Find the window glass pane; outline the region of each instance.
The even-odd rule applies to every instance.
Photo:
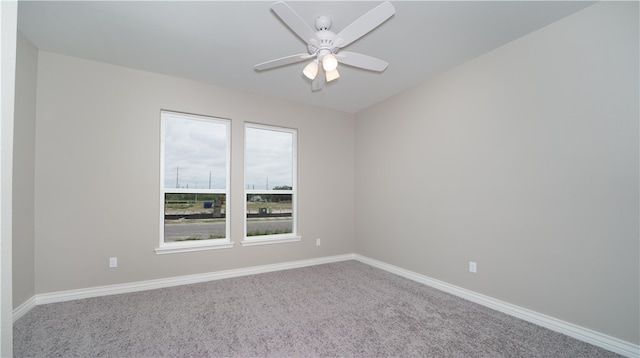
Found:
[[[293,185],[293,134],[289,132],[284,132],[280,131],[247,127],[245,137],[245,151],[246,189],[251,190],[268,190],[277,189],[285,186],[291,188]]]
[[[183,115],[164,113],[164,185],[165,189],[174,188],[205,189],[226,189],[227,147],[227,125],[212,120],[198,119]]]
[[[214,240],[216,244],[230,242],[227,218],[229,152],[228,141],[229,121],[216,118],[162,111],[161,116],[163,125],[162,132],[163,137],[161,150],[163,172],[161,176],[161,199],[162,203],[161,220],[162,225],[161,232],[160,248],[188,247],[190,242],[200,247],[209,243],[196,243],[202,240]]]
[[[164,242],[193,241],[215,239],[224,239],[226,235],[226,198],[225,194],[195,193],[165,193]]]
[[[246,236],[273,235],[293,233],[292,208],[292,194],[247,194],[247,231]]]

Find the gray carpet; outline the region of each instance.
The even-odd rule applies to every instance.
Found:
[[[14,353],[17,357],[334,357],[612,357],[616,354],[464,300],[451,295],[355,261],[342,262],[177,287],[37,306],[14,324]]]

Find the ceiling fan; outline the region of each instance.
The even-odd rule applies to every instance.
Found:
[[[384,71],[388,66],[388,62],[363,54],[341,50],[377,27],[396,13],[394,7],[387,1],[372,9],[350,24],[337,34],[331,31],[331,19],[326,16],[319,16],[315,22],[316,32],[284,1],[273,3],[271,8],[290,29],[307,44],[307,53],[297,54],[269,61],[255,65],[255,70],[260,71],[312,59],[314,59],[304,67],[303,74],[312,81],[312,91],[323,89],[325,80],[329,82],[340,77],[337,67],[338,63],[373,71],[380,72]]]

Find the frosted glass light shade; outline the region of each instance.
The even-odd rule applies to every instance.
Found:
[[[329,54],[325,55],[322,60],[323,65],[323,69],[327,72],[331,72],[337,68],[338,62],[335,56],[334,55],[329,53]]]
[[[329,82],[330,82],[340,77],[340,75],[337,69],[332,70],[334,71],[330,71],[326,72],[326,81]]]
[[[308,78],[312,80],[316,78],[318,71],[318,60],[314,60],[308,64],[303,70],[303,74]]]

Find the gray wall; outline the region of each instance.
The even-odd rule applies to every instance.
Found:
[[[357,114],[356,127],[356,253],[398,266],[637,344],[639,340],[639,250],[638,2],[597,4],[517,40]],[[478,263],[478,274],[468,273],[468,263],[472,260]]]
[[[38,60],[38,82],[36,131],[35,222],[35,293],[44,293],[239,268],[350,253],[354,252],[354,115],[218,88],[195,82],[41,51]],[[160,113],[162,109],[228,118],[232,119],[231,208],[230,217],[232,249],[225,249],[162,255],[154,254],[159,238],[159,183]],[[244,247],[239,243],[243,238],[243,121],[298,128],[299,158],[299,231],[303,238],[300,242]],[[107,259],[117,255],[119,268],[109,269]],[[315,246],[315,238],[322,238],[322,246]]]
[[[13,235],[12,255],[13,293],[13,305],[14,309],[35,295],[34,250],[34,211],[35,149],[36,98],[37,84],[37,69],[38,51],[28,39],[18,32],[16,54],[16,83],[14,133],[13,192],[13,215],[12,219]]]

